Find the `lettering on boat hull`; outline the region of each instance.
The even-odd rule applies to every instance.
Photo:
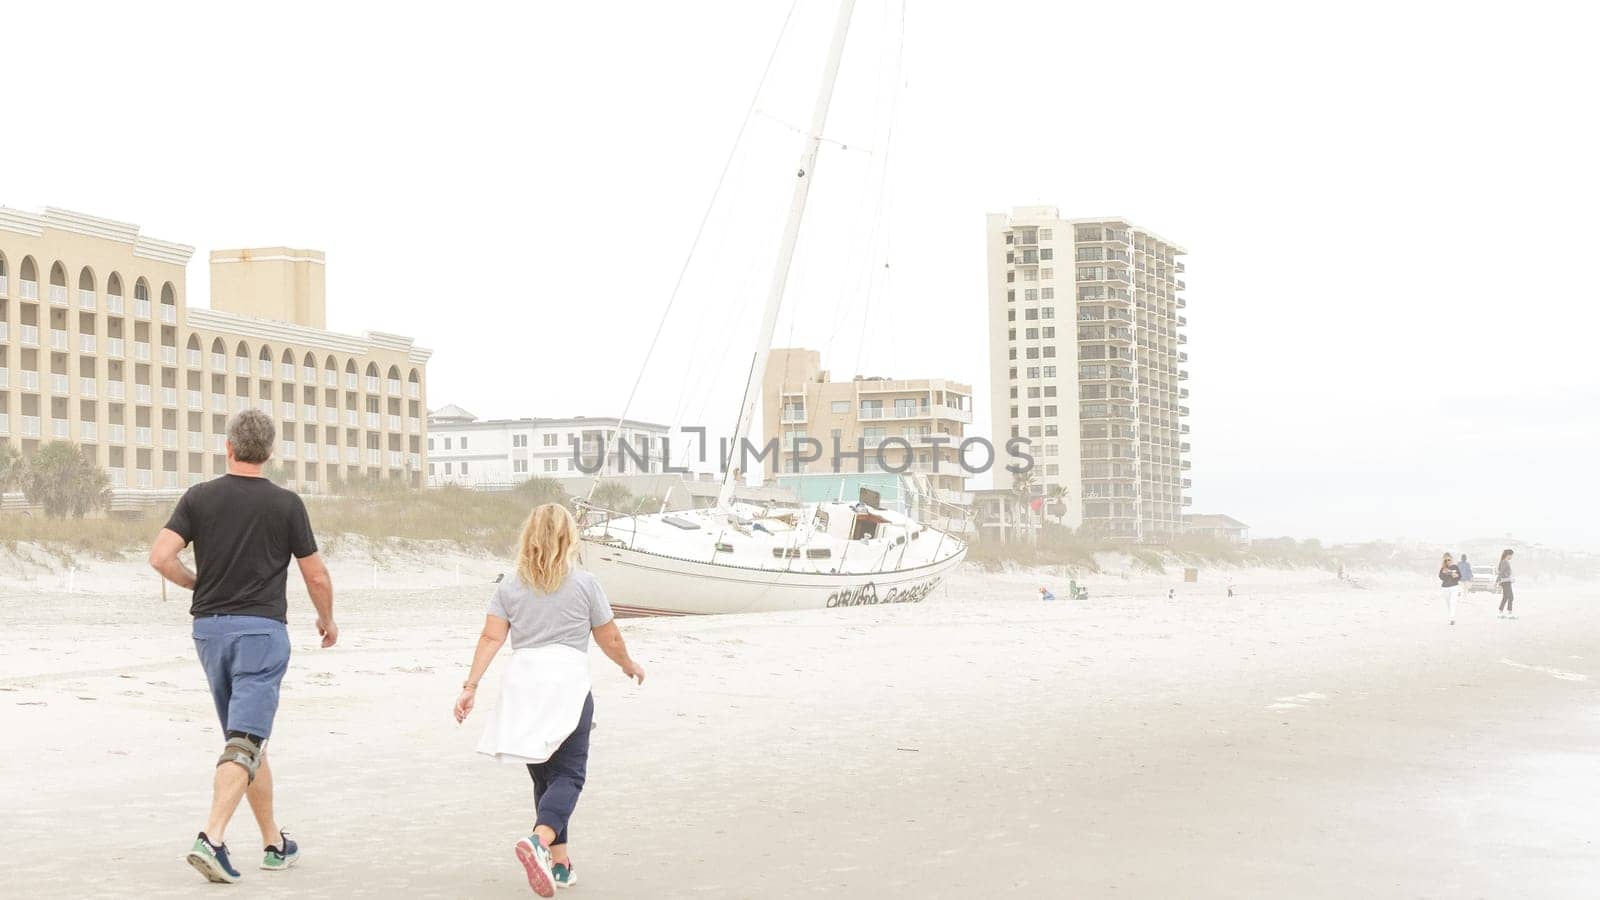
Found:
[[[829,594],[826,604],[827,608],[898,603],[921,602],[941,583],[942,577],[933,577],[911,585],[902,587],[898,586],[888,588],[881,596],[875,583],[869,582],[861,586],[837,590]]]

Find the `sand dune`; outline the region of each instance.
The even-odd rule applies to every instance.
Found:
[[[632,620],[624,627],[650,677],[639,689],[595,656],[597,719],[589,787],[572,829],[582,897],[1591,897],[1600,878],[1593,797],[1599,789],[1595,588],[1574,582],[1528,583],[1520,621],[1497,621],[1488,594],[1471,595],[1453,629],[1427,580],[1365,575],[1360,590],[1320,572],[1236,571],[1187,586],[1165,576],[1091,577],[1088,604],[1037,602],[1036,587],[1055,576],[964,571],[926,604],[714,619]],[[509,847],[531,822],[532,790],[523,772],[473,755],[480,722],[457,728],[448,713],[481,619],[495,560],[469,561],[460,586],[452,563],[411,589],[371,590],[355,563],[339,570],[342,646],[318,650],[307,605],[292,608],[295,651],[273,754],[282,820],[306,848],[302,866],[282,875],[248,869],[239,897],[291,890],[295,896],[515,897],[529,895]],[[46,575],[0,585],[0,788],[9,802],[3,847],[9,887],[28,897],[191,896],[206,887],[178,859],[202,820],[218,741],[189,637],[182,591],[163,605],[139,566],[102,564],[69,596]],[[253,847],[255,829],[243,814],[228,837],[235,848]],[[492,670],[482,704],[495,703]]]

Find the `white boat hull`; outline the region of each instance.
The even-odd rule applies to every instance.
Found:
[[[680,615],[729,614],[830,608],[897,603],[926,601],[964,557],[965,548],[934,563],[915,568],[857,573],[788,572],[679,559],[594,541],[584,541],[583,565],[599,579],[617,615]]]

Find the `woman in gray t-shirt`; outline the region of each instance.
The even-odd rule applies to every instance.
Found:
[[[546,759],[529,758],[527,767],[535,785],[537,821],[533,834],[518,841],[514,849],[534,891],[542,897],[552,897],[556,886],[576,883],[568,850],[567,826],[585,781],[593,698],[587,691],[587,655],[590,636],[624,674],[642,684],[645,671],[630,656],[598,579],[573,564],[578,545],[577,525],[565,507],[554,503],[536,507],[523,525],[515,574],[499,585],[491,602],[467,680],[453,710],[457,721],[462,722],[474,709],[478,682],[508,637],[515,652],[498,711],[503,719],[522,717],[516,724],[518,740],[540,737],[539,716],[552,715],[543,724],[561,729],[543,748],[559,743]],[[570,707],[559,690],[552,693],[549,687],[565,678],[578,687]],[[575,709],[576,696],[583,696],[582,711],[569,734],[560,712]],[[528,757],[520,747],[511,757],[519,762]]]

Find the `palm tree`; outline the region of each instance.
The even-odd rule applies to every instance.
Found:
[[[1068,488],[1061,484],[1047,486],[1046,493],[1048,500],[1048,507],[1052,515],[1056,517],[1058,525],[1063,524],[1066,510],[1066,500],[1069,494]]]
[[[0,494],[14,491],[20,486],[25,468],[25,460],[17,449],[10,444],[0,445]]]
[[[613,481],[601,481],[593,490],[590,499],[594,505],[601,508],[620,512],[631,508],[634,496],[630,490],[621,482]]]
[[[1014,518],[1020,524],[1025,524],[1031,532],[1033,526],[1031,511],[1029,507],[1036,479],[1034,470],[1030,468],[1023,471],[1013,473],[1012,489],[1016,514]]]
[[[30,503],[41,506],[48,517],[55,518],[67,517],[82,518],[89,512],[104,507],[109,497],[109,482],[105,473],[75,445],[64,441],[52,441],[41,446],[27,463],[21,482],[23,490]]]

